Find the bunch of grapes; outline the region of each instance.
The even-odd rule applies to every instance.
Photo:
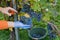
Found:
[[[50,38],[50,40],[52,40],[56,38],[56,34],[53,32],[52,33],[53,30],[50,24],[48,24],[48,28],[46,29],[48,29],[48,33]]]
[[[26,4],[24,4],[22,9],[20,10],[23,12],[29,12],[30,10],[30,5]]]
[[[32,21],[31,18],[26,18],[25,16],[21,16],[20,18],[20,22],[24,23],[25,24],[32,25]]]
[[[40,20],[42,16],[42,14],[34,11],[31,9],[28,13],[31,17],[32,18],[36,18],[38,22],[39,20],[40,22]]]

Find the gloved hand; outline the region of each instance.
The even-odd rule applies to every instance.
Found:
[[[23,22],[16,21],[18,22],[14,22],[14,27],[17,28],[27,29],[31,28],[31,25],[27,25],[22,23]]]

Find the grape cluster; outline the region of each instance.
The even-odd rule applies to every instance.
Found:
[[[31,18],[26,18],[25,16],[21,16],[20,19],[21,19],[20,22],[21,22],[28,25],[32,25],[32,21]]]
[[[40,22],[41,17],[41,13],[38,13],[34,11],[34,10],[30,8],[30,5],[26,4],[24,4],[22,9],[20,10],[23,12],[25,12],[29,14],[31,18],[36,18],[38,22],[39,20]]]
[[[38,22],[39,20],[40,22],[41,17],[42,17],[41,13],[34,12],[32,9],[29,11],[29,15],[33,18],[36,18]]]
[[[48,24],[48,28],[46,29],[48,29],[48,33],[49,35],[51,40],[57,37],[56,36],[56,35],[53,31],[52,33],[53,30],[50,24]]]
[[[29,14],[33,19],[34,17],[37,18],[37,13],[32,10],[31,11],[30,9]]]
[[[30,10],[30,5],[26,4],[24,4],[22,9],[20,10],[23,12],[29,12]]]

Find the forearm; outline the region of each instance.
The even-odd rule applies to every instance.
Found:
[[[16,22],[9,21],[5,21],[1,20],[3,21],[0,20],[0,30],[2,30],[10,28],[20,28],[27,29],[31,27],[32,26],[28,25],[22,23],[18,21]]]
[[[2,9],[2,7],[0,7],[0,12]]]
[[[0,21],[0,30],[7,29],[11,27],[13,28],[14,26],[14,22],[6,21]]]

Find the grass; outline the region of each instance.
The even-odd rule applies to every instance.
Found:
[[[0,40],[9,40],[9,37],[10,37],[10,30],[0,30]],[[31,38],[29,38],[27,30],[22,30],[23,29],[19,30],[19,36],[21,40],[33,40]],[[55,21],[55,19],[57,20],[60,20],[60,6],[59,5],[60,5],[60,0],[58,0],[58,4],[56,8],[56,10],[59,13],[59,18],[56,18],[54,19],[54,22],[57,26],[60,26],[60,22]],[[33,24],[37,24],[37,25],[34,25],[35,27],[42,27],[45,28],[47,26],[46,23],[42,22],[42,21],[39,23],[36,22],[35,20],[33,20]],[[2,13],[0,13],[0,20],[4,20],[4,15]],[[43,2],[44,5],[41,5],[46,7],[46,5],[45,2],[43,2],[43,0],[41,0],[41,4]],[[46,37],[47,37],[41,40],[49,40],[49,36]],[[54,40],[60,40],[60,37],[58,37],[55,39]],[[49,16],[49,12],[48,12],[48,16]],[[46,19],[49,19],[49,18],[46,18]],[[3,17],[1,18],[1,17]],[[46,1],[46,0],[45,0]],[[50,8],[51,9],[51,8]],[[47,13],[46,14],[47,14]],[[60,27],[59,27],[60,28]]]

